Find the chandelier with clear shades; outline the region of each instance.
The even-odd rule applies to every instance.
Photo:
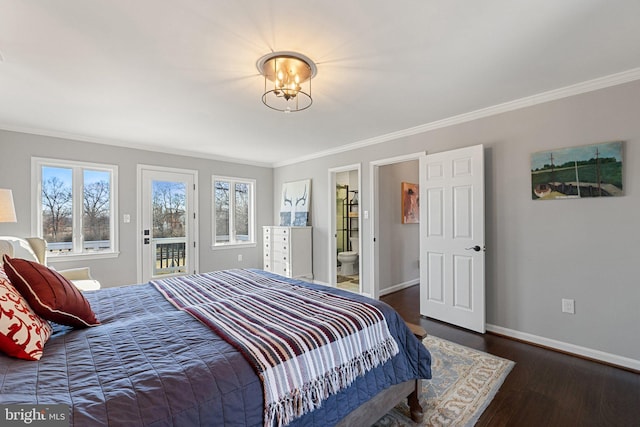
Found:
[[[301,111],[310,107],[313,102],[311,95],[311,80],[317,73],[316,65],[307,56],[294,52],[274,52],[261,57],[257,62],[256,66],[265,80],[265,90],[262,97],[263,103],[269,108],[287,113]]]

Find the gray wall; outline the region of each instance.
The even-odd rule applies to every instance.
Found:
[[[380,226],[378,238],[379,248],[379,287],[381,295],[393,291],[398,290],[409,285],[418,283],[420,275],[419,264],[419,224],[402,224],[401,195],[401,182],[407,182],[417,184],[419,179],[418,160],[382,165],[379,169],[379,193],[380,203],[378,218]]]
[[[124,148],[14,132],[0,131],[0,188],[11,188],[13,192],[18,223],[0,223],[0,235],[14,235],[26,237],[31,235],[31,212],[35,208],[31,200],[31,156],[113,164],[119,165],[119,224],[120,256],[116,259],[52,262],[55,267],[61,269],[89,265],[93,274],[105,287],[135,283],[137,279],[136,232],[137,193],[137,165],[141,164],[197,170],[199,182],[199,271],[203,272],[227,268],[244,267],[262,267],[262,225],[271,225],[274,196],[272,190],[273,169],[252,166]],[[255,179],[257,196],[257,246],[252,248],[212,250],[211,198],[211,178],[213,174]],[[132,219],[131,223],[122,223],[123,213],[129,213]],[[243,262],[238,262],[238,254],[243,254]]]
[[[486,191],[486,296],[487,322],[493,325],[640,361],[640,341],[633,338],[640,321],[640,289],[637,270],[640,227],[638,220],[640,209],[640,119],[640,82],[636,81],[435,130],[367,147],[277,168],[274,172],[274,188],[280,188],[283,182],[311,177],[313,189],[312,212],[314,231],[314,274],[317,280],[326,282],[328,273],[327,186],[327,169],[362,162],[363,184],[359,195],[363,210],[371,210],[369,162],[426,150],[432,153],[478,144],[485,145]],[[548,201],[532,201],[530,193],[530,153],[542,150],[611,141],[625,140],[624,178],[625,196],[619,198]],[[365,292],[370,291],[368,246],[364,244],[361,253],[364,258],[364,270],[361,274]],[[561,314],[561,298],[573,298],[576,302],[576,315]],[[363,242],[371,237],[370,220],[363,220]]]
[[[136,165],[140,163],[199,170],[200,242],[200,271],[239,266],[261,267],[262,246],[241,250],[211,251],[211,174],[256,178],[258,194],[258,238],[260,242],[260,226],[274,223],[278,216],[281,183],[306,178],[312,178],[312,212],[314,247],[314,275],[318,281],[328,282],[328,202],[335,192],[328,192],[328,168],[362,163],[362,187],[358,196],[363,210],[371,210],[369,162],[421,151],[436,152],[478,144],[485,145],[486,189],[486,274],[487,320],[489,324],[633,359],[640,360],[640,342],[633,337],[640,320],[640,291],[636,267],[640,230],[637,218],[640,211],[640,119],[640,82],[634,82],[402,138],[392,141],[278,168],[271,169],[100,145],[12,132],[0,131],[0,188],[13,188],[19,222],[15,224],[0,224],[0,235],[29,235],[32,204],[30,200],[30,156],[49,157],[119,164],[119,213],[136,214]],[[620,198],[532,202],[530,195],[530,153],[542,150],[617,140],[625,141],[625,196]],[[87,262],[96,277],[107,285],[133,283],[136,279],[135,224],[120,224],[120,258]],[[370,220],[362,220],[364,267],[361,276],[365,292],[370,292],[368,241],[371,236]],[[576,315],[561,314],[560,298],[575,298]],[[243,253],[244,262],[237,262],[238,253]],[[65,262],[60,268],[73,267]]]

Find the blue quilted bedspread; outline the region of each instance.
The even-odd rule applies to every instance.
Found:
[[[68,404],[71,408],[71,424],[79,427],[100,425],[125,426],[263,426],[263,400],[260,380],[240,353],[196,319],[172,306],[152,285],[145,284],[105,289],[85,294],[102,325],[96,327],[78,330],[56,325],[54,334],[45,346],[43,358],[37,362],[14,359],[0,354],[0,404]],[[410,332],[398,314],[386,304],[336,289],[293,281],[307,286],[369,302],[377,306],[387,318],[390,332],[396,339],[401,350],[397,356],[358,379],[347,389],[325,401],[322,407],[293,422],[295,426],[331,426],[383,389],[410,379],[431,377],[429,353]]]

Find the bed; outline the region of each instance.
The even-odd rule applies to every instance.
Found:
[[[244,353],[204,323],[168,300],[155,284],[146,283],[83,293],[100,322],[99,326],[79,329],[53,323],[53,332],[39,361],[27,361],[0,355],[0,404],[69,404],[71,425],[156,426],[265,426],[263,383]],[[381,312],[399,349],[397,354],[358,377],[348,387],[327,397],[319,407],[291,421],[288,426],[360,425],[374,421],[412,392],[411,410],[417,418],[421,412],[414,392],[419,380],[431,378],[429,353],[394,310],[385,303],[337,289],[286,278],[259,270],[246,270],[256,275],[307,289],[371,304]]]

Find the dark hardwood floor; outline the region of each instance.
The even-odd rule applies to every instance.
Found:
[[[640,426],[640,374],[545,349],[488,333],[483,335],[419,316],[419,285],[404,290],[384,296],[380,299],[395,308],[406,321],[422,325],[429,334],[514,361],[516,364],[499,391],[475,426]],[[637,331],[627,331],[629,339],[639,340]]]

